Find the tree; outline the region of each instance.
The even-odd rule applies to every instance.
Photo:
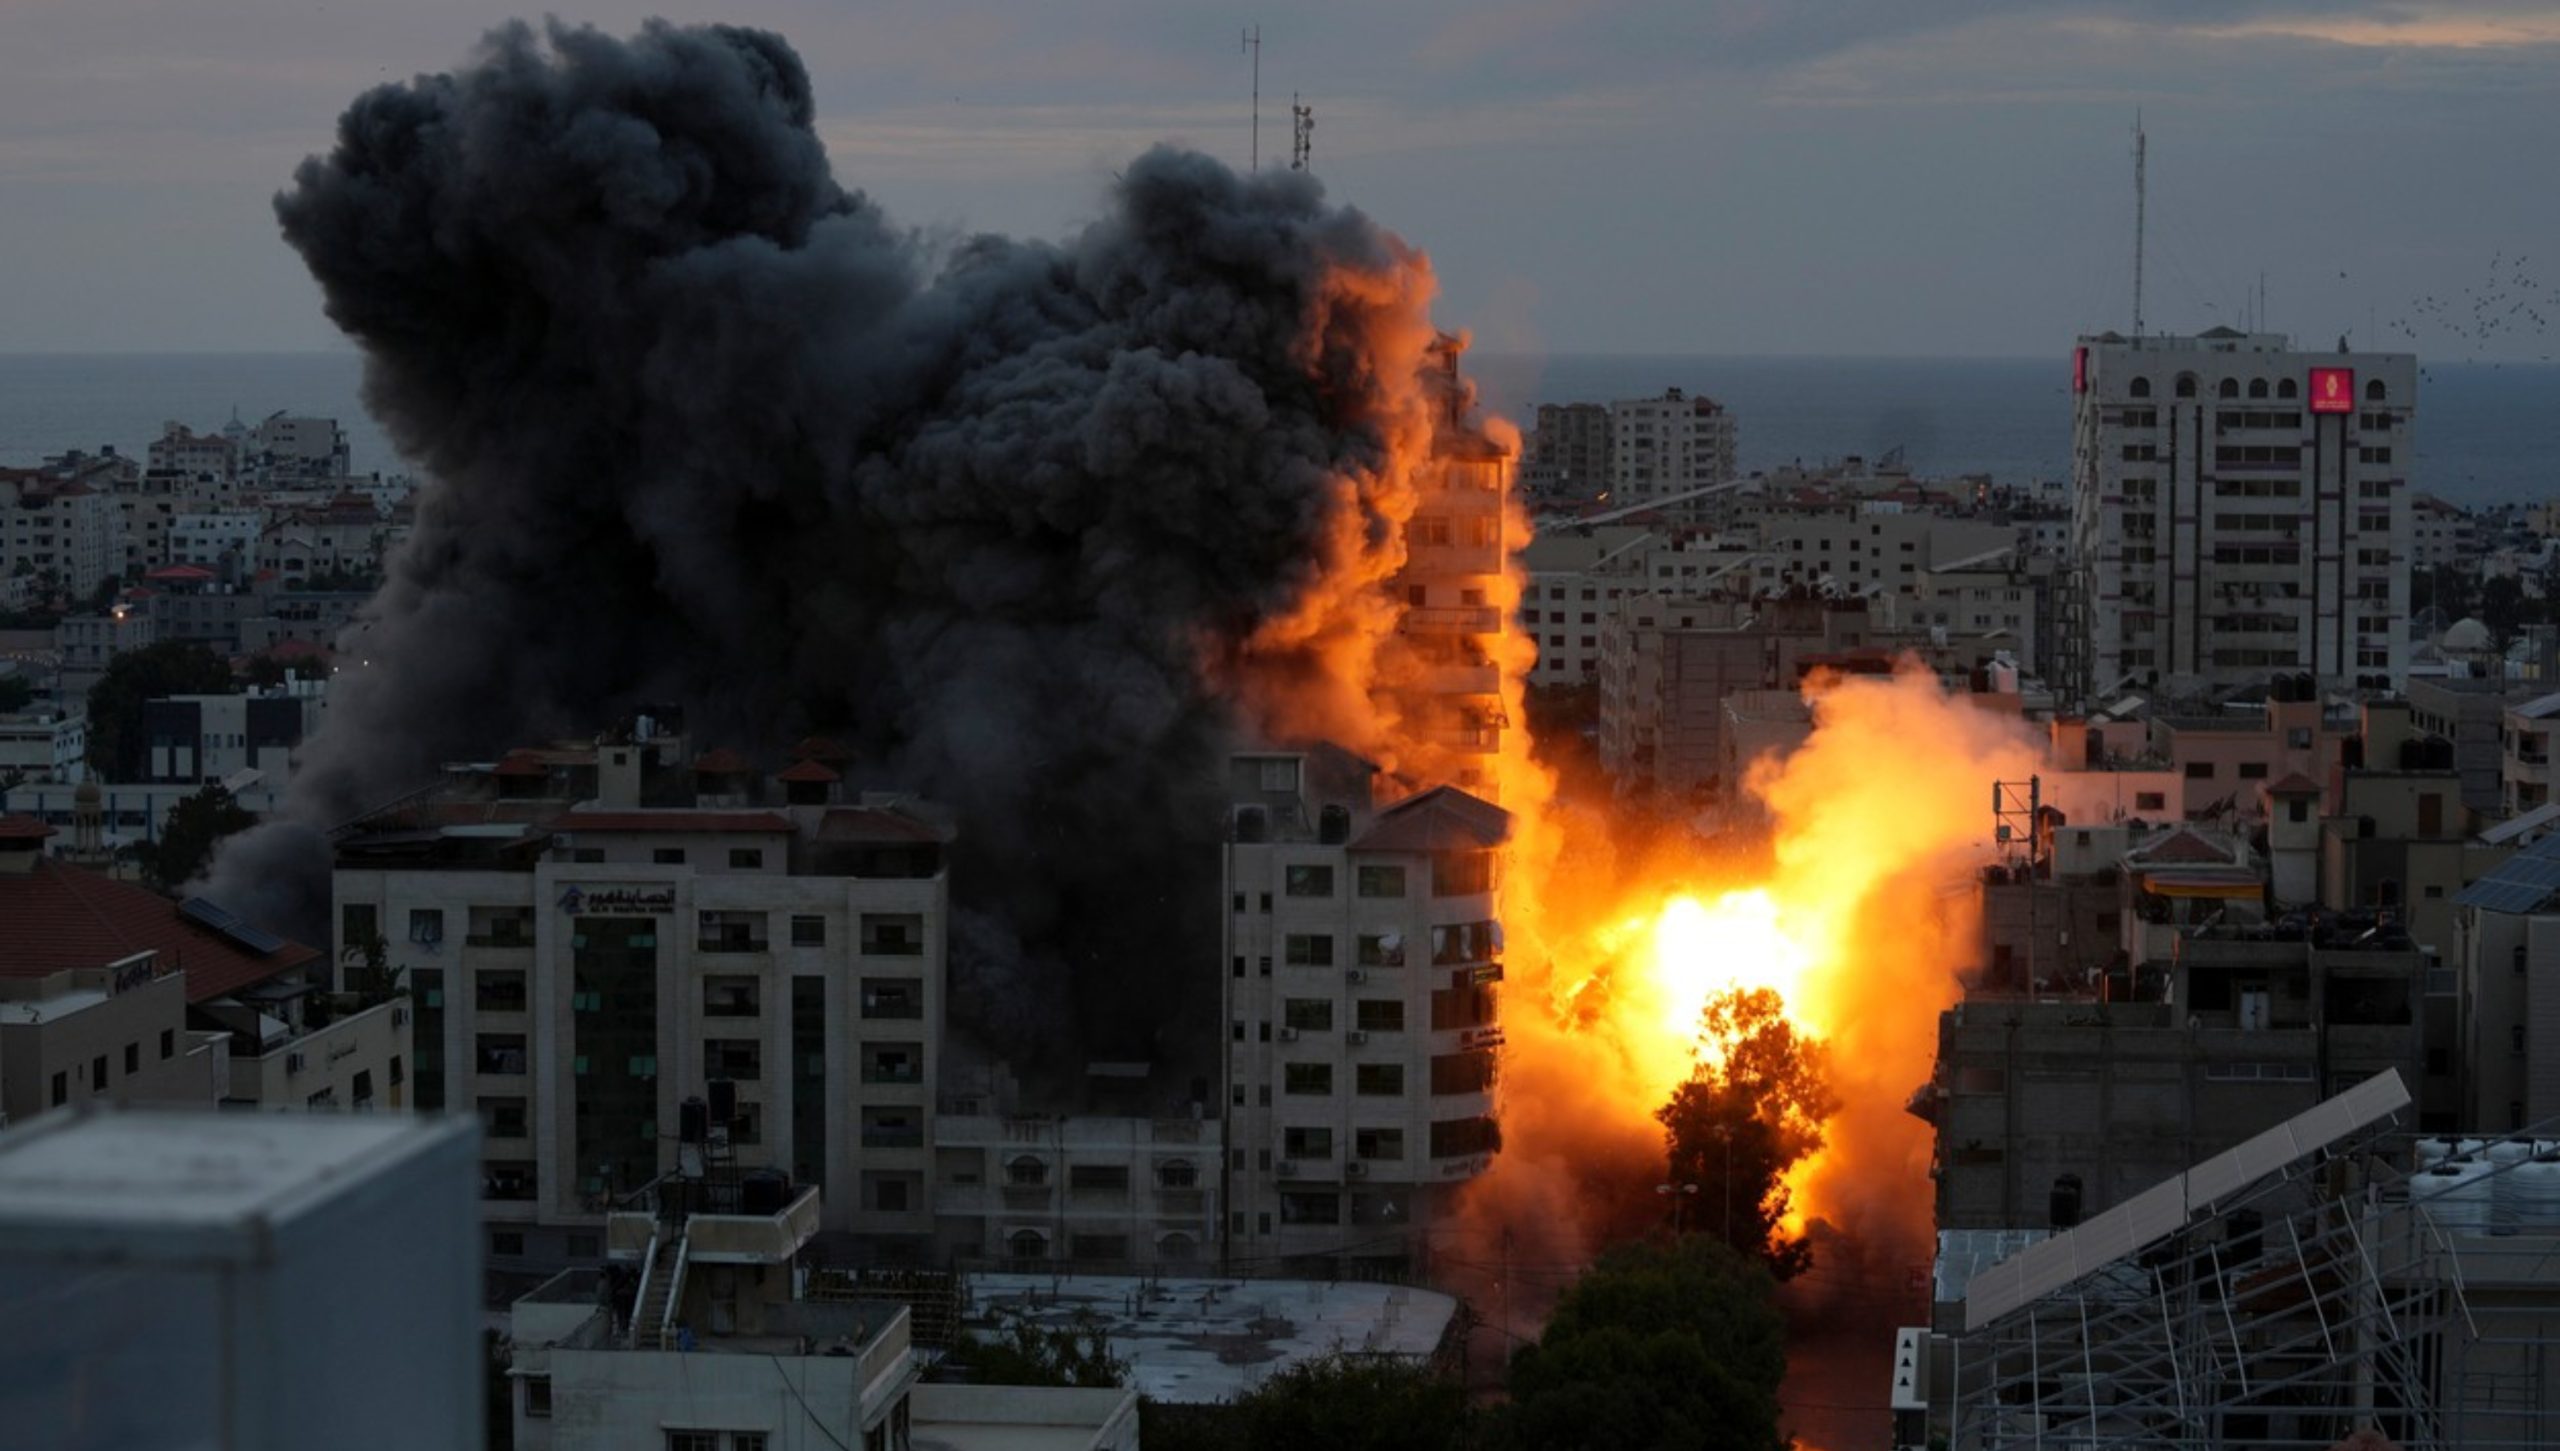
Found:
[[[1670,1183],[1699,1185],[1694,1201],[1681,1209],[1686,1227],[1716,1237],[1738,1253],[1760,1257],[1778,1278],[1790,1277],[1810,1265],[1810,1246],[1803,1237],[1787,1238],[1781,1229],[1791,1203],[1782,1178],[1793,1165],[1821,1149],[1824,1123],[1836,1109],[1824,1044],[1799,1035],[1784,1015],[1783,999],[1768,989],[1735,989],[1712,998],[1702,1014],[1698,1066],[1655,1115],[1666,1128]]]
[[[222,657],[198,642],[166,641],[115,656],[90,692],[88,707],[88,759],[91,766],[118,781],[140,778],[147,744],[142,723],[144,703],[150,699],[181,694],[229,694],[238,692],[229,665]]]
[[[33,700],[35,692],[32,683],[18,673],[0,675],[0,715],[22,710]]]
[[[142,847],[142,859],[148,877],[163,890],[174,891],[196,877],[209,861],[216,845],[224,838],[255,825],[258,818],[240,806],[226,789],[214,783],[173,805],[158,842]]]
[[[1354,1451],[1462,1451],[1471,1444],[1465,1388],[1454,1379],[1413,1361],[1389,1357],[1337,1354],[1294,1365],[1265,1381],[1233,1408],[1239,1446],[1245,1451],[1293,1451],[1306,1446]]]
[[[1524,1451],[1626,1451],[1672,1446],[1723,1451],[1773,1451],[1780,1446],[1778,1388],[1785,1372],[1783,1322],[1774,1304],[1775,1283],[1764,1267],[1707,1236],[1625,1244],[1607,1254],[1564,1295],[1539,1341],[1513,1357],[1507,1377],[1512,1403],[1495,1415],[1486,1446]]]
[[[1107,1337],[1096,1322],[1086,1320],[1068,1327],[1044,1328],[1026,1319],[1017,1319],[995,1336],[972,1336],[950,1350],[946,1361],[979,1384],[1068,1387],[1114,1387],[1125,1385],[1129,1364],[1111,1354]]]

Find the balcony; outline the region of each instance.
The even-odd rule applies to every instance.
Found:
[[[1001,1188],[1002,1203],[1005,1210],[1013,1212],[1047,1211],[1053,1201],[1051,1186],[1046,1184],[1030,1185],[1008,1183]]]
[[[1493,606],[1409,607],[1402,616],[1402,626],[1405,632],[1415,634],[1463,635],[1486,635],[1499,633],[1502,627],[1500,611]]]
[[[915,1064],[886,1064],[865,1062],[860,1078],[864,1084],[885,1085],[912,1085],[922,1081],[921,1069]]]
[[[924,1133],[921,1127],[902,1127],[865,1125],[862,1131],[861,1143],[864,1148],[891,1149],[917,1149],[924,1146]]]

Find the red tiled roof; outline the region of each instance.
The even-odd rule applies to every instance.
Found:
[[[55,829],[33,816],[22,814],[0,815],[0,843],[20,848],[41,842],[55,834]]]
[[[852,754],[842,745],[831,738],[813,735],[798,742],[789,752],[794,759],[841,763],[852,760]]]
[[[1503,809],[1451,787],[1442,785],[1383,811],[1369,830],[1348,844],[1353,851],[1428,851],[1481,849],[1500,845],[1510,834],[1510,816]]]
[[[264,956],[182,918],[176,904],[146,889],[81,868],[43,860],[28,874],[0,874],[0,922],[7,923],[5,946],[0,944],[0,974],[16,978],[40,978],[65,970],[93,970],[145,950],[157,950],[164,965],[184,969],[188,1001],[201,1002],[233,993],[320,959],[320,950],[290,941]]]
[[[656,810],[609,810],[571,811],[560,816],[551,824],[558,831],[791,834],[794,829],[789,820],[774,812],[677,809]]]
[[[834,783],[842,780],[841,774],[815,759],[805,759],[778,773],[774,779],[787,783]]]
[[[2181,829],[2148,845],[2138,848],[2136,853],[2145,863],[2169,865],[2174,864],[2198,864],[2231,865],[2235,862],[2232,853],[2213,844],[2189,830]]]
[[[145,578],[152,579],[202,581],[216,578],[214,571],[198,566],[186,564],[169,564],[146,572]]]
[[[726,747],[718,747],[704,753],[692,763],[692,770],[698,774],[725,775],[745,773],[751,769],[750,764],[736,751]]]
[[[2318,783],[2302,773],[2294,772],[2266,786],[2265,791],[2270,796],[2319,796],[2322,790]]]

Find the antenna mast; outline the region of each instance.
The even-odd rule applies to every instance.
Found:
[[[1241,50],[1250,54],[1252,61],[1251,71],[1252,79],[1251,139],[1249,157],[1249,170],[1258,172],[1259,70],[1259,57],[1261,42],[1258,23],[1242,32]]]
[[[1297,93],[1293,92],[1292,103],[1293,133],[1291,170],[1303,172],[1308,169],[1311,149],[1312,107],[1301,102]]]
[[[2144,332],[2143,281],[2145,215],[2147,186],[2146,179],[2147,143],[2138,109],[2135,128],[2134,173],[2136,207],[2133,264],[2133,336],[2138,347]]]

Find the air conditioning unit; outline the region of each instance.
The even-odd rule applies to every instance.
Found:
[[[297,1050],[288,1053],[286,1060],[286,1069],[289,1074],[299,1073],[304,1070],[306,1063],[306,1056],[304,1052]]]
[[[394,1028],[407,1026],[410,1021],[410,1009],[405,1005],[395,1007],[391,1019]]]
[[[1345,1177],[1350,1178],[1360,1178],[1366,1176],[1367,1168],[1365,1164],[1356,1159],[1345,1164]]]
[[[1293,1042],[1298,1040],[1299,1030],[1294,1027],[1284,1025],[1278,1029],[1279,1040],[1285,1042]]]
[[[1346,970],[1346,979],[1349,983],[1356,984],[1366,982],[1366,971],[1360,968],[1354,967]]]
[[[1356,1046],[1364,1044],[1368,1041],[1369,1034],[1364,1030],[1352,1029],[1347,1032],[1346,1037],[1349,1044]]]

